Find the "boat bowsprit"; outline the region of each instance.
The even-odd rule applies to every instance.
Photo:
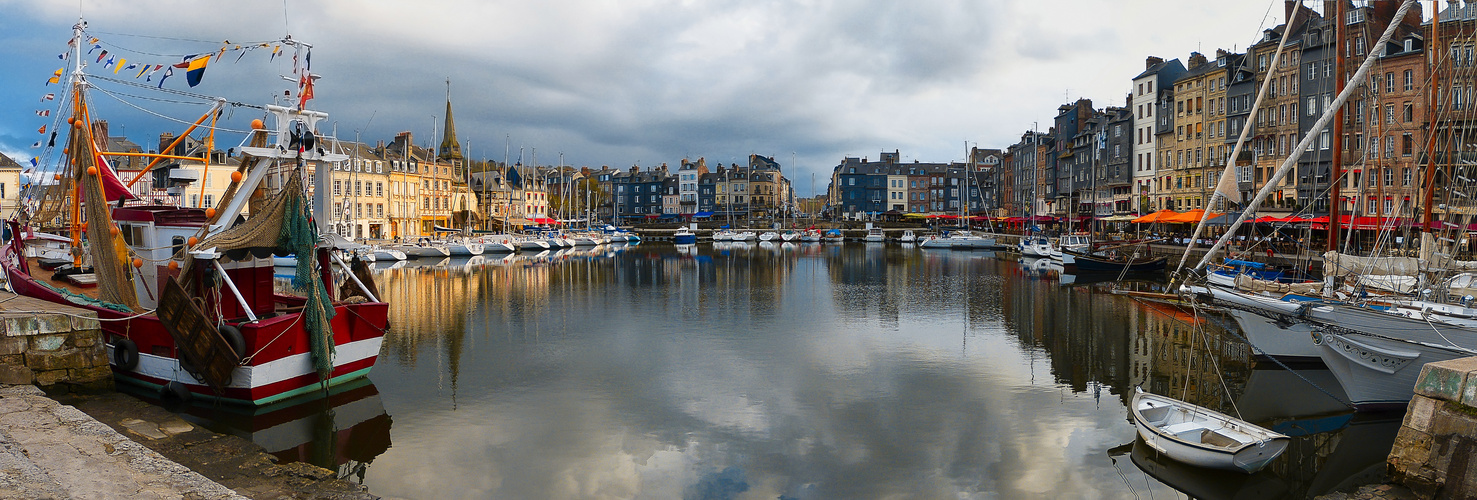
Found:
[[[1182,401],[1146,392],[1136,387],[1131,407],[1132,415],[1139,434],[1146,444],[1168,457],[1187,464],[1203,467],[1253,473],[1263,468],[1285,451],[1290,441],[1290,437],[1221,413]]]

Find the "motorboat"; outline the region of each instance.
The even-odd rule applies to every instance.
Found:
[[[822,242],[822,237],[820,232],[812,229],[804,231],[799,238],[801,242]]]
[[[1045,237],[1035,236],[1022,238],[1017,244],[1017,249],[1023,257],[1049,258],[1053,252],[1053,247],[1049,239]]]
[[[917,238],[915,234],[912,230],[904,230],[898,241],[903,244],[907,245],[911,245],[917,243]]]
[[[758,234],[758,240],[762,242],[770,242],[779,239],[780,237],[779,233],[772,231],[766,231]]]
[[[863,238],[864,242],[873,243],[880,243],[885,242],[885,235],[882,229],[874,227],[869,229],[867,233]]]
[[[1250,474],[1259,471],[1284,452],[1291,441],[1287,436],[1227,415],[1179,400],[1146,392],[1136,386],[1131,406],[1132,414],[1139,436],[1153,449],[1179,462],[1206,468],[1239,471]]]
[[[684,228],[676,231],[673,235],[673,243],[680,245],[688,245],[695,244],[697,239],[696,234],[686,228]]]
[[[1085,253],[1072,250],[1063,250],[1063,263],[1068,265],[1068,258],[1077,272],[1128,273],[1143,273],[1164,271],[1168,257],[1148,255],[1119,255],[1115,252],[1110,252],[1106,255]]]

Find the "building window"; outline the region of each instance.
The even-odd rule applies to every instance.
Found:
[[[1413,71],[1409,69],[1405,69],[1403,73],[1403,91],[1411,91],[1413,88]]]

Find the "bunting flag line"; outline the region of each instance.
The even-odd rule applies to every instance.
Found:
[[[90,48],[87,54],[89,55],[94,51],[102,48],[102,46],[101,45],[96,43],[97,39],[94,38],[92,42],[93,44],[92,48]]]
[[[151,65],[147,64],[144,64],[137,74],[136,73],[135,78],[142,77],[149,69]]]
[[[274,45],[273,48],[272,53],[269,59],[269,62],[272,62],[279,53],[280,53],[281,45]]]
[[[37,110],[36,112],[37,116],[44,117],[46,117],[50,115],[50,110]]]
[[[42,141],[37,141],[31,145],[31,148],[40,148],[42,145]]]
[[[116,75],[120,69],[127,70],[131,70],[137,67],[138,65],[137,63],[133,63],[129,64],[124,68],[122,62],[120,62],[114,72]]]
[[[159,65],[155,64],[150,72],[146,78],[146,82],[148,81],[152,81],[152,76],[162,68],[163,68],[163,65]]]
[[[158,84],[158,88],[162,88],[162,86],[167,78],[173,75],[173,71],[174,67],[172,66],[165,69],[165,73],[161,76],[161,80]]]
[[[107,60],[102,67],[105,69],[114,65],[115,65],[117,59],[116,55],[107,58]]]
[[[47,80],[47,85],[55,83],[59,83],[60,77],[63,74],[64,68],[59,68],[54,72],[52,77]]]
[[[48,126],[44,125],[38,129],[38,133],[41,134],[45,134],[46,132],[47,127]]]
[[[95,63],[100,62],[106,57],[108,56],[108,52],[105,48],[103,51],[99,53],[99,55],[96,60]]]
[[[60,54],[59,53],[58,58],[61,60],[67,60],[69,57],[70,52],[64,52]]]
[[[53,93],[49,93],[45,95],[41,98],[41,102],[43,102],[56,99],[55,98],[55,94]]]
[[[215,62],[218,62],[222,56],[223,56],[227,49],[227,47],[223,46],[218,52],[215,56]]]

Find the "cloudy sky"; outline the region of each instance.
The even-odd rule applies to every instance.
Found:
[[[55,105],[37,100],[58,87],[45,85],[80,13],[110,54],[141,62],[173,64],[181,55],[217,51],[223,44],[277,40],[288,34],[313,44],[313,72],[322,75],[312,106],[329,112],[341,138],[376,142],[408,130],[424,145],[444,113],[445,81],[450,78],[458,136],[472,156],[501,160],[507,150],[543,164],[599,165],[648,167],[703,156],[712,161],[742,162],[750,152],[777,158],[802,196],[810,193],[810,173],[822,190],[830,170],[845,156],[877,157],[880,151],[899,150],[904,160],[945,161],[962,159],[966,144],[1003,148],[1039,121],[1044,129],[1061,103],[1084,96],[1100,107],[1121,104],[1147,55],[1186,59],[1190,51],[1243,48],[1264,28],[1279,23],[1283,2],[1170,2],[1145,0],[1015,1],[998,0],[842,1],[553,0],[540,2],[434,0],[417,2],[375,0],[194,2],[179,0],[0,0],[0,60],[7,62],[0,74],[0,150],[25,164],[40,126],[51,122],[35,112]],[[191,90],[177,74],[164,87],[248,103],[265,103],[292,85],[279,76],[292,73],[290,58],[268,61],[270,51],[251,51],[236,61],[230,53],[210,66],[202,83]],[[161,132],[184,128],[133,106],[191,121],[205,108],[159,101],[181,99],[119,84],[99,83],[114,96],[93,96],[113,132],[149,147]],[[222,127],[243,129],[260,111],[235,107]],[[127,72],[109,77],[135,82]]]

